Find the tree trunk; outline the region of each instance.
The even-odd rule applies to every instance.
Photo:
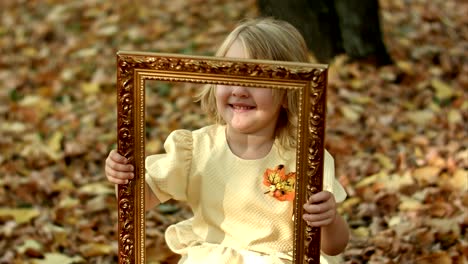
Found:
[[[296,27],[303,35],[309,48],[313,53],[316,59],[322,63],[329,63],[337,54],[346,53],[351,59],[366,60],[372,61],[378,65],[383,65],[391,63],[391,59],[387,52],[383,42],[380,28],[379,9],[378,0],[291,0],[287,1],[283,0],[258,0],[257,2],[262,16],[270,16],[287,21]]]

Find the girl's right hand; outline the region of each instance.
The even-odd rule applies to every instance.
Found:
[[[114,149],[109,154],[106,160],[105,167],[105,173],[107,178],[109,182],[116,184],[124,184],[128,183],[129,179],[133,179],[134,175],[134,169],[132,165],[128,163],[128,159],[121,155]]]

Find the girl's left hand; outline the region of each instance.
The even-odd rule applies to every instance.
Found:
[[[335,221],[336,215],[336,204],[335,199],[333,194],[328,191],[322,191],[311,196],[308,201],[304,206],[304,210],[307,212],[302,216],[309,226],[317,227],[321,227],[329,225]]]

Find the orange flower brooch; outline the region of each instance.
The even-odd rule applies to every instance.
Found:
[[[266,170],[263,176],[263,184],[268,187],[268,191],[265,192],[265,194],[269,194],[273,197],[280,201],[290,201],[294,200],[295,192],[295,188],[296,174],[293,172],[286,174],[284,165],[279,165],[272,169],[266,169]]]

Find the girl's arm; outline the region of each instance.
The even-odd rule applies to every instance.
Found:
[[[149,184],[145,183],[145,211],[147,211],[160,204],[161,203],[157,197],[156,197],[151,189],[148,185]]]
[[[321,249],[325,254],[330,255],[337,255],[343,252],[348,244],[349,238],[349,233],[348,226],[344,219],[343,220],[342,215],[336,214],[335,220],[331,224],[327,226],[323,226],[321,229]]]
[[[328,255],[337,255],[344,251],[349,240],[349,232],[347,223],[344,220],[336,211],[336,203],[333,194],[327,191],[322,191],[311,196],[308,202],[303,206],[306,212],[302,218],[307,222],[309,226],[317,227],[321,227],[321,250]]]
[[[134,169],[132,165],[128,164],[128,160],[123,156],[119,154],[116,150],[112,150],[109,154],[106,160],[106,164],[105,169],[106,176],[109,182],[115,184],[115,189],[116,197],[118,197],[118,184],[126,184],[129,180],[134,178]],[[147,184],[145,184],[145,210],[147,211],[160,204],[160,202],[154,194]]]

